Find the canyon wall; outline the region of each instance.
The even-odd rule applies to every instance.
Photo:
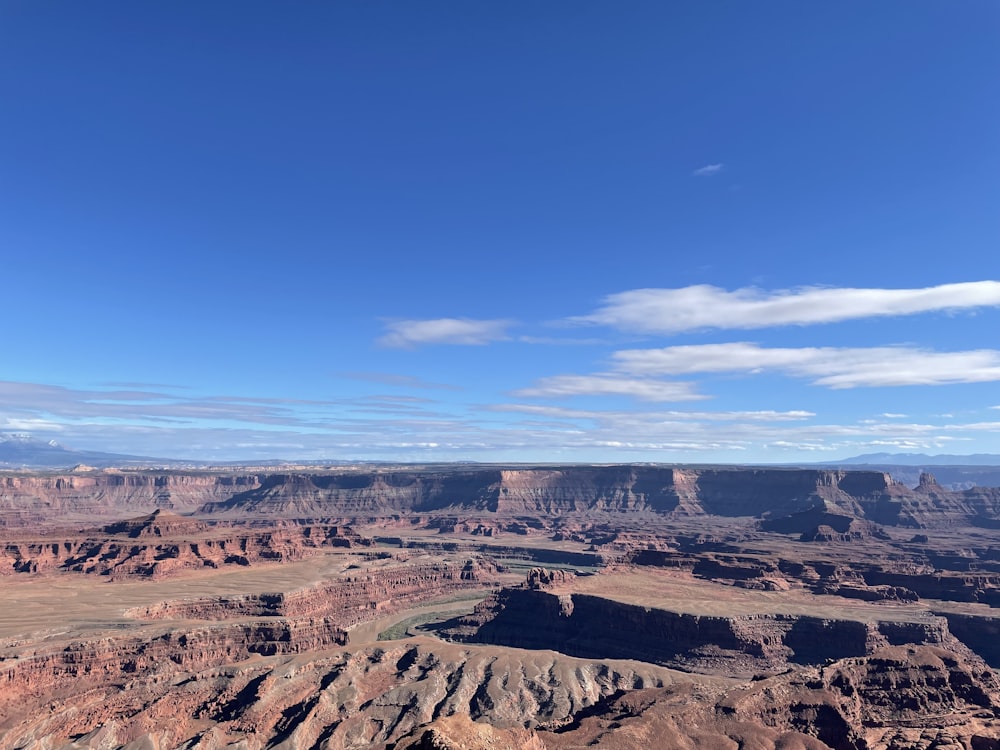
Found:
[[[163,602],[124,613],[137,621],[133,635],[125,632],[48,647],[43,643],[27,650],[8,643],[0,653],[0,718],[15,712],[26,699],[60,695],[69,684],[74,691],[106,689],[126,679],[145,675],[147,680],[158,681],[177,673],[236,663],[255,655],[299,654],[346,644],[351,626],[428,601],[468,591],[483,591],[495,583],[497,567],[487,561],[470,560],[462,564],[401,564],[366,570],[329,583],[292,592],[231,597],[209,597]]]
[[[958,492],[943,490],[931,478],[912,490],[882,472],[797,469],[700,469],[639,466],[575,467],[558,468],[406,470],[242,474],[109,472],[80,475],[0,475],[0,522],[12,527],[52,518],[123,517],[162,508],[188,513],[196,510],[205,517],[281,517],[330,521],[351,518],[380,518],[397,513],[436,513],[451,510],[497,514],[652,513],[677,516],[779,517],[820,508],[829,513],[885,524],[917,527],[936,524],[977,523],[988,526],[1000,520],[1000,489],[975,488]]]
[[[494,582],[498,573],[496,564],[483,560],[468,560],[465,564],[435,563],[395,565],[376,570],[359,570],[324,584],[294,591],[234,596],[217,596],[160,602],[152,606],[129,610],[126,615],[144,620],[221,620],[239,617],[310,617],[335,615],[339,624],[345,628],[371,619],[373,612],[389,612],[422,601],[469,589],[478,590]]]
[[[102,575],[114,579],[137,577],[153,579],[174,575],[184,571],[229,566],[247,566],[263,562],[285,562],[299,560],[328,548],[370,546],[370,540],[363,539],[346,527],[310,525],[277,525],[272,528],[254,528],[248,525],[215,527],[158,509],[151,515],[114,523],[104,527],[101,535],[76,535],[62,540],[42,539],[10,539],[0,547],[0,576],[16,573],[72,572]]]
[[[868,655],[880,647],[903,644],[957,645],[944,618],[930,617],[918,621],[894,618],[888,611],[883,621],[865,621],[779,613],[723,616],[685,613],[661,607],[629,604],[606,597],[575,593],[560,593],[528,587],[500,589],[477,607],[475,614],[460,619],[444,632],[453,639],[529,649],[551,649],[579,657],[595,658],[599,656],[638,660],[702,672],[723,671],[727,674],[748,676],[777,669],[786,663],[815,664],[828,660]]]
[[[167,508],[176,512],[191,512],[207,502],[227,499],[238,493],[260,485],[260,478],[255,475],[193,473],[189,474],[108,471],[83,474],[52,475],[46,474],[0,474],[0,524],[13,527],[35,525],[58,519],[70,521],[91,520],[98,518],[121,518]]]
[[[336,616],[305,619],[277,619],[180,629],[148,637],[111,637],[73,642],[55,651],[38,650],[11,658],[0,657],[0,718],[17,714],[20,706],[35,700],[63,696],[69,686],[74,692],[107,689],[140,675],[152,681],[162,680],[176,673],[238,662],[255,655],[297,654],[347,644],[347,632]]]

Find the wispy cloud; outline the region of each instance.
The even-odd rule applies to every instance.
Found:
[[[874,440],[864,443],[865,447],[876,449],[888,449],[908,451],[912,451],[926,449],[932,446],[938,447],[943,438],[938,438],[932,444],[922,440],[899,439],[893,440]]]
[[[413,376],[389,373],[362,371],[344,371],[335,374],[341,377],[403,388],[437,390],[459,391],[463,389],[459,386],[451,384],[432,382]]]
[[[593,375],[560,375],[540,379],[534,386],[516,391],[514,395],[522,397],[558,398],[572,396],[627,396],[646,401],[669,402],[700,400],[707,397],[696,392],[693,384],[685,382],[672,382],[648,379],[629,378],[611,374],[595,374]]]
[[[0,383],[0,431],[24,430],[71,447],[144,455],[186,457],[207,460],[282,458],[384,459],[417,461],[471,459],[490,460],[549,460],[598,461],[623,460],[686,461],[711,453],[713,460],[734,460],[778,453],[786,457],[824,451],[846,456],[889,445],[924,451],[1000,431],[997,420],[906,422],[895,418],[844,424],[830,423],[811,411],[727,410],[638,408],[634,409],[568,408],[551,402],[499,404],[430,410],[412,397],[376,396],[332,402],[259,398],[214,397],[203,399],[176,399],[151,392],[77,390],[27,383]],[[206,404],[228,407],[208,415],[190,408]],[[600,376],[606,382],[615,376],[606,373]],[[140,392],[143,399],[129,400]]]
[[[99,419],[156,422],[228,421],[280,425],[303,425],[308,423],[303,415],[311,408],[332,406],[340,402],[332,401],[243,397],[237,396],[213,396],[194,398],[150,391],[74,389],[46,384],[0,381],[0,412],[19,418],[47,418],[51,416],[73,420]]]
[[[599,446],[624,451],[675,451],[693,454],[705,451],[732,451],[734,458],[744,451],[764,449],[792,453],[834,452],[845,456],[891,445],[924,450],[944,447],[956,441],[970,440],[969,435],[994,431],[999,425],[994,422],[933,424],[869,421],[852,424],[834,424],[818,421],[815,414],[805,411],[779,412],[640,410],[635,411],[571,409],[550,405],[509,404],[490,407],[493,411],[520,412],[531,418],[543,418],[547,420],[534,435],[538,439],[548,439],[555,445],[584,449]]]
[[[715,163],[706,165],[694,170],[692,174],[699,177],[709,177],[717,175],[724,170],[724,164],[720,163]]]
[[[190,398],[148,391],[130,391],[75,389],[45,384],[0,381],[0,430],[18,430],[42,433],[94,429],[116,430],[123,436],[130,431],[155,427],[167,436],[172,429],[190,429],[193,433],[216,430],[250,429],[319,431],[327,434],[356,429],[357,425],[391,418],[404,429],[411,419],[419,423],[454,420],[454,415],[441,410],[437,401],[405,395],[375,395],[329,400],[291,399],[216,395]],[[184,455],[188,455],[188,444],[183,444]]]
[[[561,346],[592,346],[596,345],[607,344],[608,340],[597,338],[575,338],[543,337],[526,335],[517,337],[518,342],[536,345]]]
[[[842,288],[807,287],[791,290],[765,291],[755,288],[743,288],[731,291],[708,285],[698,285],[674,289],[636,289],[608,296],[601,307],[590,315],[571,318],[570,322],[611,326],[625,331],[650,334],[668,334],[707,329],[753,329],[778,326],[819,324],[874,317],[909,315],[937,311],[951,311],[1000,306],[1000,281],[978,281],[911,289]]]
[[[633,376],[675,376],[705,373],[774,371],[798,377],[811,378],[814,384],[837,389],[860,387],[931,385],[999,381],[1000,377],[1000,350],[977,350],[953,352],[940,352],[909,347],[839,348],[765,348],[753,343],[740,342],[723,344],[680,346],[646,350],[625,350],[612,355],[618,370]]]
[[[107,381],[96,384],[101,387],[135,389],[157,389],[180,390],[184,390],[189,388],[189,386],[178,385],[158,383],[131,382]]]
[[[835,447],[825,444],[821,441],[805,441],[797,442],[782,440],[776,440],[767,445],[768,448],[809,452],[827,452],[836,451]]]
[[[672,421],[677,420],[704,421],[753,421],[772,422],[799,421],[815,417],[815,413],[803,410],[779,411],[768,410],[748,411],[688,411],[660,410],[655,412],[649,411],[643,412],[643,417],[651,421]],[[570,409],[558,406],[514,403],[515,404],[499,404],[488,407],[493,411],[514,412],[565,419],[587,419],[594,420],[608,417],[615,412],[579,409]],[[629,412],[617,412],[620,417]]]
[[[513,323],[508,320],[479,320],[460,318],[442,318],[426,320],[410,320],[390,321],[385,324],[387,332],[377,340],[380,345],[392,348],[413,348],[424,345],[446,344],[451,345],[481,345],[496,341],[510,339],[507,330]]]

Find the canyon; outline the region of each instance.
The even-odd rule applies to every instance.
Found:
[[[366,466],[317,470],[94,470],[0,473],[0,750],[94,748],[233,748],[489,748],[649,747],[706,748],[1000,749],[1000,488],[945,489],[926,473],[911,487],[875,470],[644,466]]]

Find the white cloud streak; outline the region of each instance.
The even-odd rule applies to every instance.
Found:
[[[651,334],[669,334],[708,329],[754,329],[778,326],[821,324],[874,317],[899,316],[938,311],[951,311],[1000,306],[1000,281],[977,281],[914,289],[834,288],[807,287],[791,290],[765,291],[755,288],[743,288],[731,291],[708,285],[698,285],[675,289],[637,289],[611,295],[605,298],[603,306],[590,315],[571,318],[569,322],[604,325],[631,332]]]
[[[124,427],[128,425],[190,427],[251,425],[326,431],[346,427],[380,416],[389,416],[402,421],[407,418],[430,420],[451,416],[426,407],[438,404],[433,400],[397,395],[378,395],[328,400],[287,399],[229,396],[180,397],[148,391],[80,390],[45,384],[0,381],[0,430],[48,431],[86,424]]]
[[[606,340],[598,338],[563,338],[551,337],[529,336],[519,336],[517,340],[522,343],[538,345],[561,346],[591,346],[605,344],[609,343]]]
[[[953,352],[939,352],[909,347],[838,348],[765,348],[753,343],[738,343],[680,346],[648,350],[625,350],[612,355],[617,369],[632,376],[677,376],[705,373],[739,372],[750,373],[768,371],[812,379],[813,384],[838,389],[844,388],[951,384],[1000,381],[1000,350],[977,350]]]
[[[377,383],[390,386],[404,388],[433,390],[462,391],[462,387],[452,384],[432,382],[413,376],[391,373],[364,371],[342,371],[335,374],[341,377],[367,382]]]
[[[709,177],[717,175],[724,170],[724,164],[720,163],[713,164],[709,164],[694,170],[692,174],[698,177]]]
[[[711,455],[713,460],[762,460],[778,451],[783,457],[825,451],[847,456],[879,446],[906,446],[908,450],[932,450],[953,441],[1000,435],[1000,421],[929,423],[869,420],[863,423],[832,424],[809,411],[682,410],[649,408],[609,410],[569,408],[549,403],[484,405],[447,414],[421,410],[418,402],[383,396],[332,402],[325,408],[315,401],[219,397],[170,401],[168,396],[154,392],[82,391],[27,383],[0,383],[0,431],[26,430],[45,440],[52,438],[69,447],[206,460],[284,458],[423,460],[541,460],[603,461],[618,460],[683,461]],[[241,413],[229,409],[207,417],[191,406],[221,402],[247,410]],[[381,405],[402,407],[395,414],[381,412]],[[346,415],[355,406],[368,412]]]
[[[478,320],[462,318],[439,318],[441,319],[388,321],[385,325],[388,332],[377,340],[380,345],[391,348],[413,348],[424,345],[483,345],[491,342],[510,339],[507,330],[513,323],[508,320]]]
[[[652,422],[658,420],[663,422],[678,420],[701,421],[727,421],[776,422],[799,421],[815,417],[815,413],[803,410],[779,411],[768,410],[750,411],[684,411],[663,410],[652,412],[643,412],[644,418]],[[607,417],[616,413],[592,410],[570,409],[557,406],[515,403],[494,405],[489,407],[492,411],[505,412],[515,412],[564,419],[585,419],[594,420]],[[621,416],[630,412],[616,412]]]
[[[516,391],[514,395],[521,397],[556,398],[575,396],[630,396],[644,401],[667,402],[702,400],[707,397],[697,393],[692,383],[629,378],[608,374],[595,374],[593,375],[560,375],[540,379],[534,386]]]

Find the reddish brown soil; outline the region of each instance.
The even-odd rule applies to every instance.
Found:
[[[807,748],[1000,749],[1000,700],[995,669],[1000,662],[1000,490],[948,492],[927,477],[912,489],[876,472],[625,467],[426,469],[326,472],[1,474],[0,487],[0,749],[29,748],[439,748]]]

